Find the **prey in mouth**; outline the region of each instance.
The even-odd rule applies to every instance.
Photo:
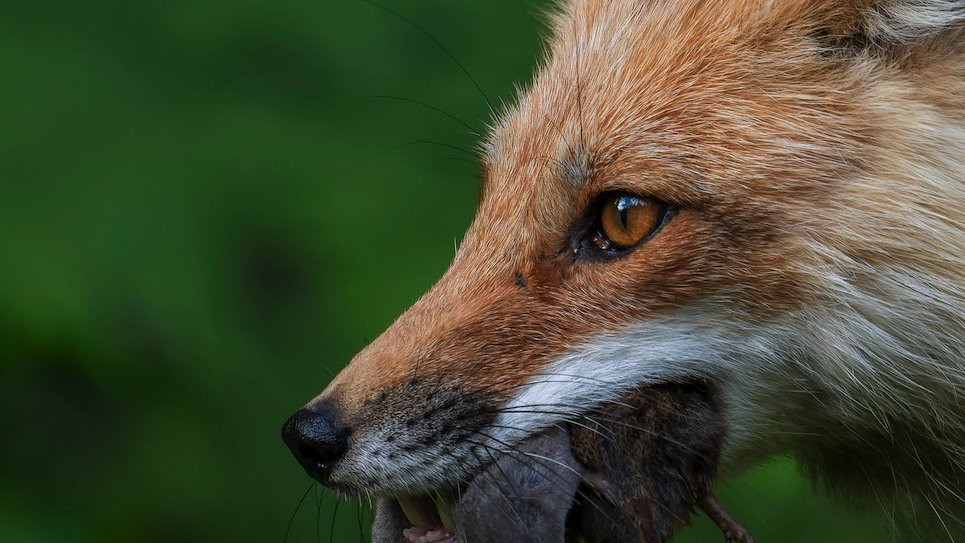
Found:
[[[550,543],[665,543],[700,508],[719,526],[728,542],[753,543],[753,537],[718,504],[711,489],[724,436],[719,408],[703,384],[657,384],[640,388],[576,420],[566,421],[515,444],[484,449],[489,460],[461,484],[419,494],[379,498],[373,530],[373,543],[463,543],[486,542]]]

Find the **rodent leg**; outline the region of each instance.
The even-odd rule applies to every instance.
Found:
[[[699,507],[711,518],[724,534],[726,541],[730,543],[754,543],[754,539],[747,530],[730,515],[720,504],[711,492],[707,492],[698,501]]]

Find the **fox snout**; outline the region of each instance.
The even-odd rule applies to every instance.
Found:
[[[404,495],[420,488],[439,488],[455,483],[456,477],[466,473],[458,468],[474,466],[473,445],[479,443],[479,434],[489,427],[496,412],[495,403],[486,395],[467,387],[448,385],[413,375],[400,383],[384,389],[373,389],[374,394],[359,403],[344,400],[338,387],[332,388],[288,419],[281,430],[283,440],[310,477],[332,488],[351,494],[366,492],[384,495]]]

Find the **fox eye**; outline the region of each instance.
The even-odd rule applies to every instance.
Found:
[[[666,215],[666,205],[657,200],[622,192],[606,194],[602,197],[597,220],[598,230],[591,240],[597,248],[604,251],[615,252],[630,249],[655,232],[662,224]]]

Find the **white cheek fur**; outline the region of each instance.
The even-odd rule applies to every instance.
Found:
[[[720,314],[701,304],[679,314],[632,326],[618,332],[600,335],[560,357],[532,379],[501,411],[495,424],[494,437],[507,442],[512,442],[564,420],[578,416],[604,402],[617,401],[629,390],[644,384],[687,378],[706,378],[718,382],[725,381],[732,368],[729,362],[737,359],[758,358],[772,354],[767,342],[752,337],[751,330],[737,322],[719,323],[707,315]]]

